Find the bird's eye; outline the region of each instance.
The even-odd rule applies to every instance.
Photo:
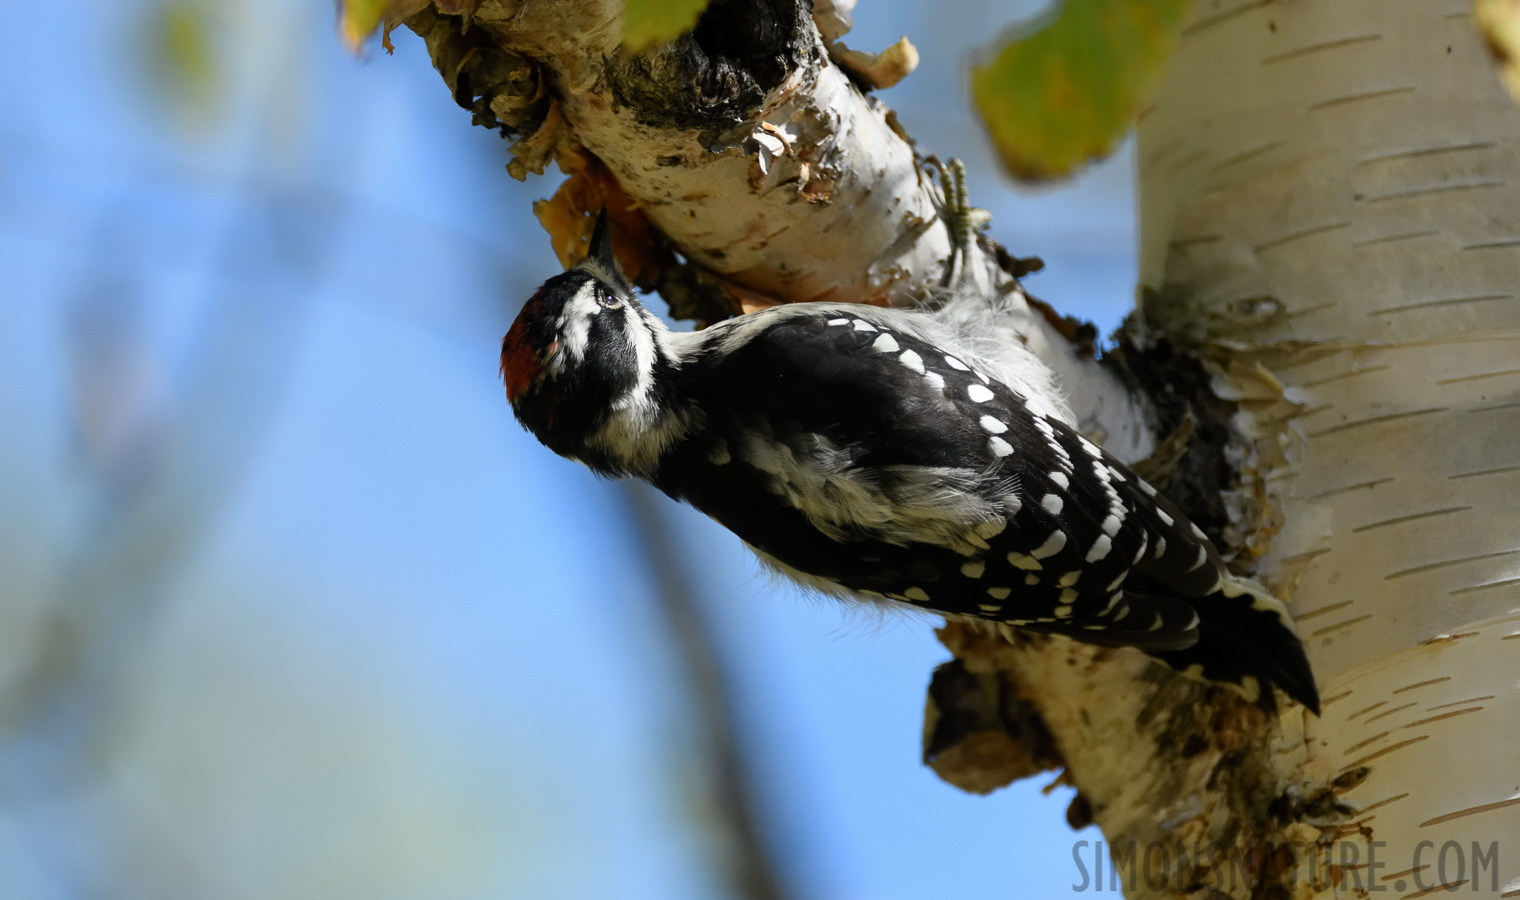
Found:
[[[600,306],[605,309],[615,309],[620,308],[623,304],[622,298],[615,292],[599,288],[595,292],[596,299]]]

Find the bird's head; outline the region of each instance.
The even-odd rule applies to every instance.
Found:
[[[545,282],[524,306],[502,341],[501,370],[507,397],[519,422],[550,449],[599,469],[617,468],[606,460],[598,438],[612,420],[653,402],[651,390],[662,353],[663,323],[642,307],[613,256],[605,208],[598,216],[586,258]]]

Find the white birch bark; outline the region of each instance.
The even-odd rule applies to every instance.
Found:
[[[1458,0],[1227,2],[1204,3],[1185,34],[1164,88],[1140,127],[1142,286],[1155,292],[1147,310],[1154,326],[1195,334],[1216,348],[1225,389],[1255,397],[1256,470],[1282,532],[1268,544],[1261,568],[1292,603],[1325,697],[1324,716],[1306,725],[1304,751],[1273,757],[1285,780],[1354,780],[1339,799],[1356,810],[1343,829],[1362,849],[1337,886],[1298,885],[1295,896],[1341,896],[1355,886],[1409,898],[1436,887],[1482,896],[1520,896],[1520,374],[1520,113],[1501,87],[1464,4]],[[1467,870],[1438,872],[1438,851],[1450,840],[1462,846]],[[1259,363],[1286,386],[1287,404],[1263,388],[1271,379],[1235,377]],[[1473,848],[1498,841],[1497,863],[1474,873]],[[1380,842],[1375,874],[1366,867],[1368,841]]]

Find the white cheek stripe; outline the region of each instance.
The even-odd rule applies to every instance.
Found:
[[[559,324],[563,338],[561,350],[567,354],[572,361],[578,361],[584,358],[589,342],[589,332],[592,318],[597,312],[599,307],[594,298],[594,288],[587,283],[565,305]]]
[[[633,388],[623,397],[613,403],[615,409],[640,411],[647,403],[650,392],[653,386],[656,355],[655,332],[641,318],[642,312],[629,304],[615,310],[606,310],[606,314],[621,314],[624,318],[622,324],[634,350],[637,379]]]

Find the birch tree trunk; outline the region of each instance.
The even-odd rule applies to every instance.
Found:
[[[1289,594],[1325,698],[1324,716],[1308,726],[1304,770],[1356,783],[1339,796],[1355,812],[1344,828],[1362,847],[1335,848],[1348,857],[1339,886],[1417,897],[1432,888],[1520,897],[1520,438],[1520,114],[1501,86],[1469,16],[1471,5],[1459,1],[1217,2],[1203,4],[1181,43],[1164,89],[1140,128],[1142,271],[1146,315],[1155,328],[1193,335],[1211,349],[1223,389],[1244,397],[1255,450],[1249,468],[1279,534],[1263,547],[1262,571]],[[1452,841],[1462,848],[1467,870],[1439,866],[1438,851]],[[1498,842],[1497,863],[1475,871],[1473,848]],[[1262,370],[1281,380],[1288,405],[1271,397]],[[1379,842],[1376,874],[1366,868],[1368,841]]]
[[[1211,463],[1178,469],[1176,490],[1214,505],[1219,542],[1294,602],[1327,703],[1319,720],[1292,706],[1271,717],[1226,692],[1182,681],[1137,654],[1030,637],[1009,645],[948,627],[941,636],[959,659],[935,679],[927,743],[942,776],[978,791],[1058,764],[1081,794],[1071,818],[1101,824],[1132,896],[1310,896],[1371,889],[1412,896],[1444,884],[1520,897],[1520,638],[1520,191],[1520,122],[1457,0],[1209,1],[1188,29],[1162,94],[1141,125],[1144,315],[1124,349],[1132,373],[1156,372],[1204,420],[1190,455]],[[944,275],[951,245],[913,148],[881,102],[860,92],[830,55],[818,25],[837,38],[837,19],[795,0],[715,1],[693,34],[637,57],[617,48],[619,5],[611,0],[409,0],[393,13],[422,35],[455,100],[513,136],[518,172],[579,146],[607,164],[621,189],[685,258],[734,289],[780,301],[910,302]],[[1176,400],[1155,405],[1069,340],[1072,331],[1033,305],[1021,308],[1023,334],[1071,390],[1082,428],[1126,461],[1141,462],[1178,420]],[[974,261],[983,290],[1023,295],[989,253]],[[1446,840],[1460,842],[1466,875],[1440,875],[1439,852]],[[1163,848],[1159,872],[1142,854]]]

